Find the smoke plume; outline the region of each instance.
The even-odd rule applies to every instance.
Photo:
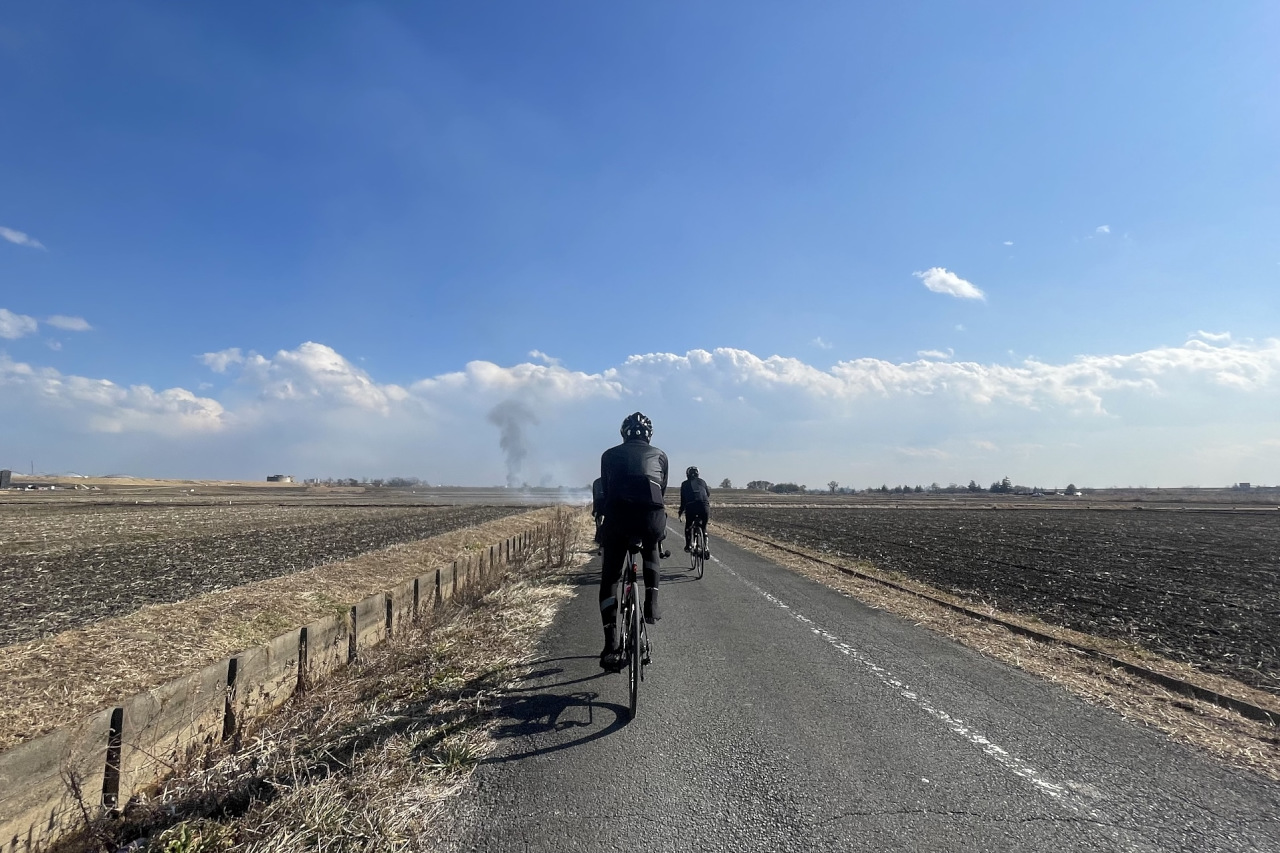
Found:
[[[488,414],[488,420],[500,429],[500,445],[506,457],[508,487],[517,487],[522,483],[521,473],[529,450],[524,430],[526,426],[538,423],[537,417],[529,407],[517,400],[506,400],[496,405]]]

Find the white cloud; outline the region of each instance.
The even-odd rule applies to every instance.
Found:
[[[819,336],[814,338],[811,342],[813,345],[821,349],[828,350],[832,349],[833,345]]]
[[[1004,241],[1003,245],[1008,246],[1012,246],[1014,245],[1013,241],[1009,241],[1008,240]]]
[[[7,241],[21,246],[25,246],[41,250],[45,250],[45,246],[25,233],[6,227],[0,226],[0,237]]]
[[[985,299],[984,293],[971,283],[961,278],[954,273],[940,267],[934,267],[922,272],[914,272],[914,276],[920,278],[926,287],[931,291],[965,299]]]
[[[0,307],[0,337],[12,340],[20,338],[26,335],[33,334],[38,330],[38,322],[32,317],[15,313]]]
[[[1230,332],[1220,333],[1214,333],[1198,330],[1192,335],[1208,342],[1224,343],[1232,341],[1232,335]]]
[[[228,415],[216,400],[198,397],[185,389],[173,388],[157,392],[147,385],[121,386],[108,380],[63,374],[52,368],[37,368],[15,361],[0,353],[0,387],[5,389],[6,396],[19,399],[32,410],[38,409],[55,416],[62,415],[65,426],[94,433],[116,433],[131,432],[172,435],[217,431],[228,425]]]
[[[50,339],[46,341],[46,345],[53,351],[59,351],[62,349],[62,345],[60,341],[54,339]]]
[[[244,358],[239,348],[231,348],[217,352],[205,353],[198,357],[203,363],[216,373],[224,373],[230,365],[243,363]]]
[[[536,349],[529,351],[528,356],[548,365],[555,366],[560,365],[560,360],[549,355],[539,350]]]
[[[396,385],[379,385],[363,370],[354,365],[330,347],[307,341],[296,350],[280,350],[271,359],[251,352],[243,361],[243,375],[250,384],[259,389],[260,396],[267,399],[350,407],[381,413],[388,412],[391,404],[407,397],[407,391]]]
[[[54,315],[49,317],[45,320],[46,324],[67,331],[79,332],[92,330],[92,326],[83,318],[78,316]]]
[[[921,357],[931,359],[946,360],[952,358],[954,354],[954,350],[949,347],[946,351],[936,350],[921,350],[916,353]]]
[[[415,398],[433,399],[447,392],[462,392],[489,395],[508,395],[518,392],[557,402],[562,402],[596,398],[615,399],[621,395],[622,387],[616,376],[617,370],[608,370],[601,374],[588,374],[569,370],[559,365],[520,364],[505,368],[487,361],[474,361],[468,363],[463,371],[420,380],[412,384],[409,390]]]
[[[1095,235],[1107,235],[1111,233],[1110,225],[1099,225],[1095,230]]]
[[[939,460],[948,458],[950,454],[940,448],[932,447],[928,448],[908,447],[898,447],[893,449],[898,455],[914,459],[937,459]]]
[[[14,440],[28,443],[59,433],[90,459],[61,467],[109,469],[132,440],[145,464],[158,465],[156,434],[168,437],[174,475],[243,476],[283,468],[325,476],[410,473],[440,482],[501,483],[507,478],[498,433],[486,417],[496,404],[513,399],[537,415],[526,436],[529,456],[522,473],[531,482],[589,483],[599,452],[617,439],[617,423],[637,408],[654,418],[658,446],[696,456],[717,478],[852,482],[851,471],[867,482],[989,481],[1007,474],[1020,482],[1110,484],[1263,481],[1264,475],[1216,468],[1235,458],[1259,471],[1280,468],[1280,446],[1264,444],[1280,431],[1280,341],[1238,344],[1224,338],[1125,354],[1083,356],[1054,364],[1032,359],[1006,364],[952,361],[950,352],[922,350],[920,360],[901,363],[872,358],[850,359],[822,369],[798,359],[728,348],[634,355],[615,367],[588,374],[557,364],[471,362],[459,371],[424,378],[404,386],[381,382],[328,346],[312,342],[267,356],[232,348],[199,359],[234,380],[215,392],[128,386],[0,359],[0,391],[27,413]]]

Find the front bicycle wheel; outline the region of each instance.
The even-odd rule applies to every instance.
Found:
[[[633,719],[636,715],[642,663],[640,604],[634,583],[631,587],[630,603],[628,623],[626,629],[628,633],[627,652],[629,671],[629,702],[630,714]]]

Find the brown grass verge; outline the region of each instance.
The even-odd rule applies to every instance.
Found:
[[[208,594],[181,602],[145,607],[136,612],[47,638],[0,648],[0,751],[63,726],[125,698],[265,642],[294,627],[306,625],[405,580],[479,551],[553,517],[556,509],[541,509],[288,575]]]
[[[1280,730],[1203,701],[1172,692],[1079,651],[1025,637],[999,625],[982,621],[879,583],[843,574],[827,565],[747,537],[730,527],[717,523],[713,534],[873,607],[898,615],[983,653],[1052,682],[1091,703],[1114,710],[1127,719],[1155,728],[1180,742],[1190,744],[1231,765],[1256,771],[1280,782]],[[1266,707],[1275,706],[1275,698],[1223,677],[1205,674],[1187,665],[1159,658],[1144,650],[986,607],[991,614],[1178,678],[1228,695],[1239,696]],[[913,580],[881,572],[868,563],[851,563],[849,567],[946,600],[981,610],[985,609]]]
[[[586,560],[585,552],[571,545],[561,565],[545,553],[534,553],[509,571],[493,590],[471,589],[432,613],[431,618],[377,646],[315,690],[297,696],[245,738],[239,752],[215,757],[172,778],[147,801],[133,803],[120,819],[101,822],[59,846],[59,853],[113,852],[130,843],[132,850],[201,853],[229,850],[281,853],[322,850],[400,851],[428,847],[433,825],[448,799],[461,790],[474,766],[492,749],[493,707],[503,690],[517,683],[535,657],[538,640],[562,603],[573,594],[576,567]],[[565,521],[575,541],[583,541],[581,513]]]

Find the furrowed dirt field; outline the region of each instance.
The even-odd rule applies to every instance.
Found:
[[[0,504],[0,646],[22,642],[131,612],[145,605],[180,601],[210,592],[280,576],[372,551],[465,528],[526,511],[528,506],[322,506],[262,504],[220,505],[73,503]]]
[[[1280,695],[1280,512],[1085,510],[912,509],[772,506],[765,507],[721,506],[714,509],[714,520],[776,540],[861,560],[980,602],[1088,633],[1128,642],[1154,653]]]

